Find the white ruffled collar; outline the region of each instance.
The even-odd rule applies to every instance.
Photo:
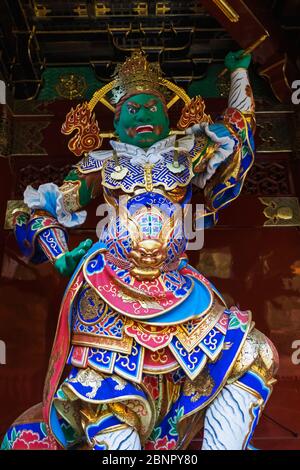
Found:
[[[143,149],[139,147],[129,144],[113,140],[110,141],[112,148],[116,151],[119,156],[123,156],[130,158],[130,162],[133,164],[139,164],[143,166],[150,163],[155,164],[162,160],[167,152],[174,151],[176,142],[178,150],[190,152],[194,145],[194,135],[188,135],[181,138],[176,141],[176,135],[172,135],[155,143],[147,149]],[[113,150],[103,150],[101,151],[94,151],[89,153],[91,157],[97,160],[104,160],[113,156]]]

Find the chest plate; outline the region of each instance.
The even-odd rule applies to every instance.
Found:
[[[103,166],[102,175],[102,183],[104,187],[111,189],[120,189],[126,193],[131,193],[138,188],[144,188],[148,191],[152,191],[156,187],[162,187],[167,191],[173,190],[179,187],[183,187],[187,186],[193,177],[191,159],[184,154],[180,154],[178,158],[179,165],[182,165],[182,171],[177,173],[172,171],[169,167],[174,163],[173,153],[171,152],[164,155],[164,159],[155,164],[147,164],[144,166],[137,164],[132,164],[129,158],[124,156],[119,156],[119,165],[128,170],[122,179],[114,179],[116,163],[113,159],[106,160]]]

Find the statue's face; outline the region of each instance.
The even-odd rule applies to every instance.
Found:
[[[157,96],[149,94],[140,94],[129,97],[122,105],[119,120],[115,120],[114,123],[115,128],[121,142],[131,144],[140,147],[145,148],[149,147],[156,142],[167,137],[169,133],[169,120],[164,111],[164,107],[162,102]]]

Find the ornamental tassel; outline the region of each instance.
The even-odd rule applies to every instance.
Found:
[[[167,163],[167,167],[171,172],[175,174],[180,173],[185,169],[185,167],[184,165],[179,163],[178,148],[178,143],[176,140],[175,145],[175,146],[173,158],[173,162],[171,163]]]
[[[122,180],[127,174],[129,170],[127,169],[129,168],[122,167],[119,163],[119,161],[117,153],[114,149],[113,152],[113,156],[115,163],[114,171],[111,173],[111,177],[116,180]]]

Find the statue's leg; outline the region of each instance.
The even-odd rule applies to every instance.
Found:
[[[261,409],[262,405],[260,398],[234,384],[225,386],[222,391],[206,410],[204,425],[204,433],[202,450],[242,450],[246,448],[252,434],[255,422],[256,414],[251,413],[254,408]]]
[[[123,429],[107,432],[102,432],[94,437],[93,442],[92,450],[141,450],[141,445],[139,436],[136,430],[129,426],[128,426]]]
[[[132,425],[127,424],[114,414],[107,411],[108,410],[101,411],[101,408],[90,404],[89,409],[89,413],[86,412],[86,409],[81,411],[82,417],[82,423],[86,439],[87,446],[91,450],[141,450],[141,443],[139,435],[136,429]]]
[[[247,448],[265,405],[272,391],[272,386],[276,380],[274,379],[278,366],[278,354],[270,340],[258,330],[253,329],[248,335],[232,370],[226,385],[209,406],[206,411],[204,425],[203,450],[242,450]]]

